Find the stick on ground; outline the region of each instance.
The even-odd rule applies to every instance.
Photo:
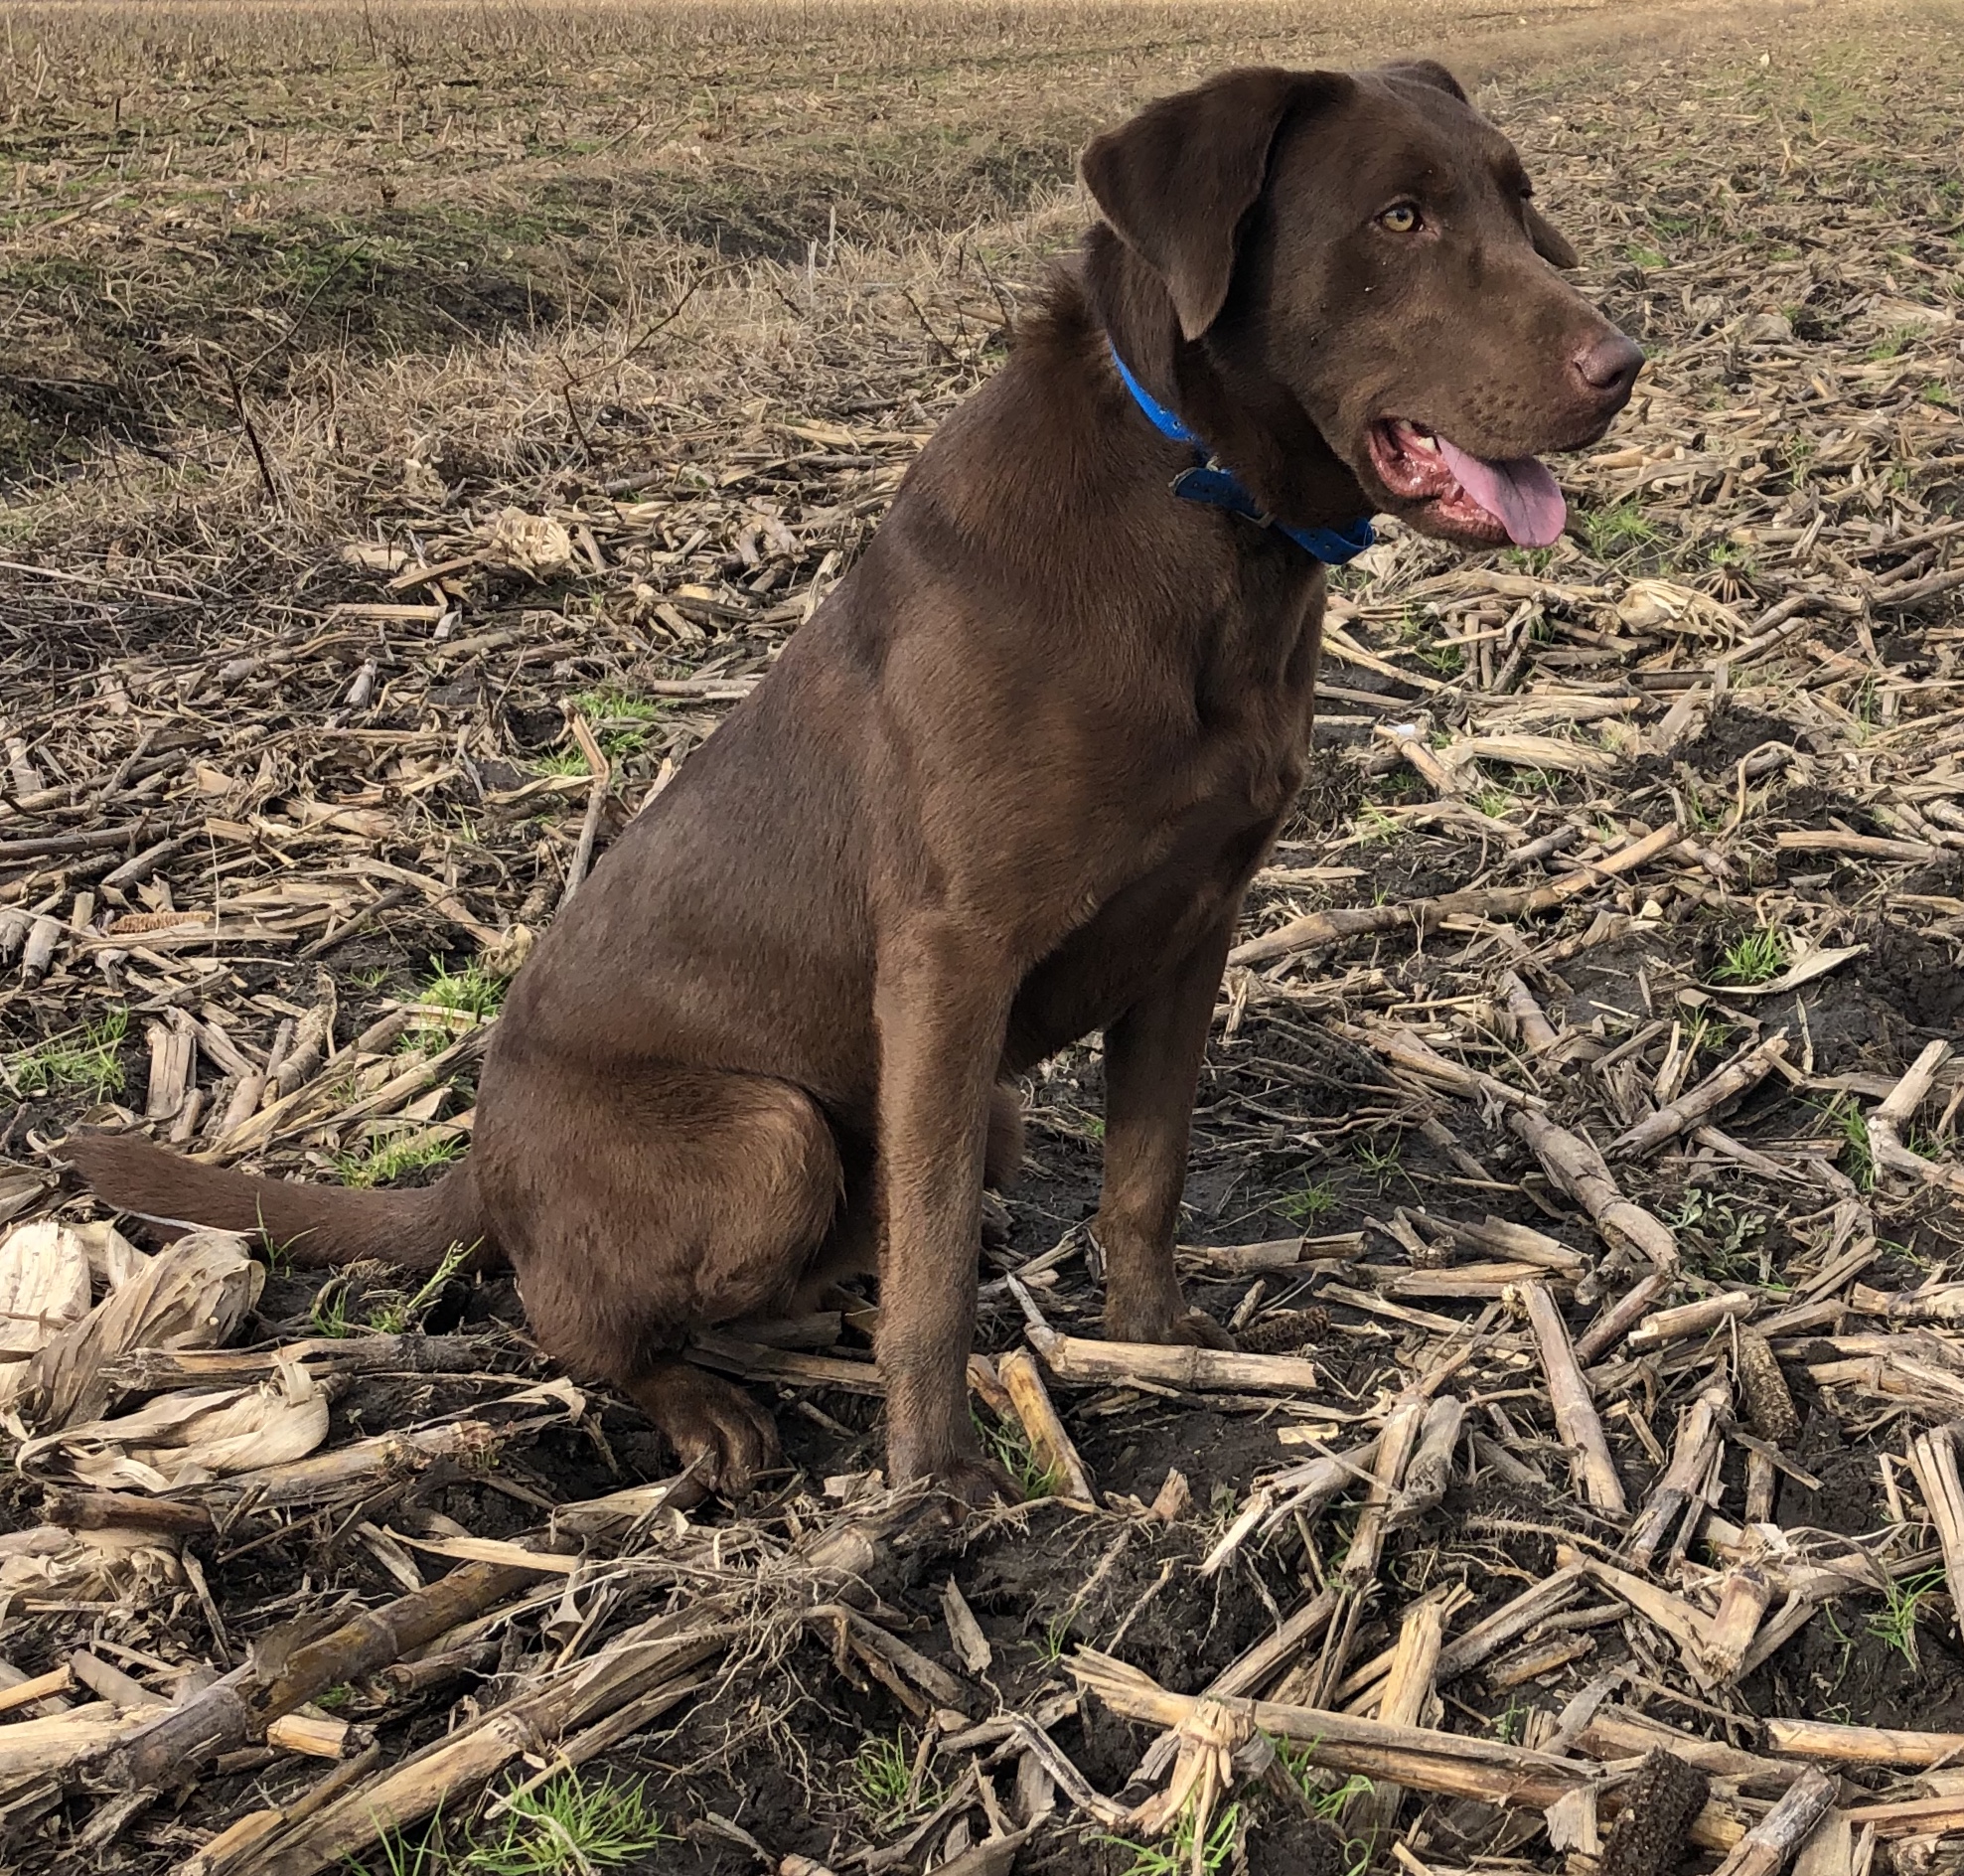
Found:
[[[1509,1114],[1509,1125],[1527,1143],[1556,1184],[1586,1210],[1612,1251],[1630,1251],[1663,1268],[1675,1269],[1680,1259],[1674,1234],[1660,1220],[1624,1196],[1596,1149],[1584,1138],[1525,1108],[1517,1108]]]
[[[1042,1381],[1036,1362],[1021,1348],[1002,1354],[997,1364],[997,1373],[1029,1441],[1031,1452],[1061,1496],[1094,1506],[1099,1502],[1094,1484]]]
[[[1540,1351],[1559,1433],[1574,1458],[1582,1490],[1593,1509],[1620,1517],[1628,1506],[1597,1413],[1576,1359],[1561,1313],[1549,1289],[1538,1283],[1523,1286],[1521,1291]]]

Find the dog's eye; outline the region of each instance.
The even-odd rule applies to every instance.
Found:
[[[1409,202],[1393,205],[1378,217],[1379,225],[1393,234],[1406,234],[1417,232],[1421,225],[1421,217],[1417,208]]]

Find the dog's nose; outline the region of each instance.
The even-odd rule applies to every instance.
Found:
[[[1640,348],[1621,332],[1611,331],[1577,354],[1572,362],[1575,371],[1586,387],[1604,400],[1620,405],[1628,396],[1644,362],[1644,356]]]

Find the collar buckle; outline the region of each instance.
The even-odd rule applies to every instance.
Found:
[[[1349,561],[1374,544],[1375,534],[1369,516],[1360,517],[1338,529],[1293,529],[1280,523],[1260,508],[1251,494],[1174,412],[1150,396],[1113,346],[1110,353],[1120,377],[1138,408],[1164,438],[1193,447],[1197,463],[1176,476],[1168,487],[1175,497],[1219,507],[1284,536],[1320,562],[1335,565]]]

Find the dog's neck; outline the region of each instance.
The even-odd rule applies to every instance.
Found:
[[[1102,224],[1087,238],[1083,273],[1093,315],[1139,382],[1198,434],[1268,513],[1290,530],[1342,530],[1371,507],[1355,477],[1331,448],[1297,399],[1280,383],[1226,370],[1204,341],[1184,341],[1171,297],[1157,274]]]

